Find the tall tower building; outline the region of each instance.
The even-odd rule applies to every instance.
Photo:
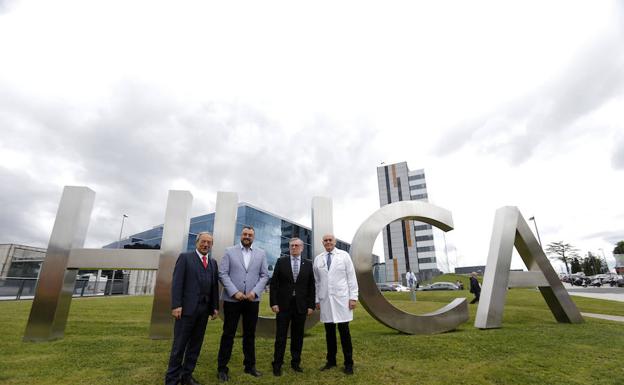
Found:
[[[386,280],[393,282],[405,282],[405,274],[410,269],[417,274],[419,281],[426,280],[439,273],[436,258],[433,231],[431,225],[410,220],[400,220],[387,225],[383,232],[386,272]],[[422,169],[410,171],[405,161],[395,164],[378,166],[377,170],[380,201],[380,206],[395,202],[407,200],[417,200],[428,201],[427,189],[424,170]]]

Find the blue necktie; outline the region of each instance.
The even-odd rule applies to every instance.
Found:
[[[327,255],[327,267],[329,271],[331,264],[331,253],[330,251]]]

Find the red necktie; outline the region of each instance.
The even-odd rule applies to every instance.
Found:
[[[206,255],[203,255],[202,258],[203,265],[205,269],[207,268],[207,264],[208,264]]]

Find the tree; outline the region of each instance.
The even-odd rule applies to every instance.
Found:
[[[569,244],[560,241],[558,242],[552,242],[547,245],[546,249],[546,253],[550,255],[549,258],[554,259],[562,261],[565,265],[567,273],[570,274],[570,269],[568,263],[568,261],[575,257],[578,258],[578,249]]]
[[[574,274],[582,271],[582,268],[581,263],[577,257],[576,257],[571,260],[570,265],[572,274]]]
[[[624,240],[617,242],[615,249],[614,247],[613,251],[613,254],[624,254]]]
[[[586,276],[590,276],[602,273],[603,264],[599,257],[595,255],[588,251],[587,257],[583,259],[582,264],[582,269]]]

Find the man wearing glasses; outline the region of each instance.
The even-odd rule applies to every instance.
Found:
[[[283,363],[289,324],[291,331],[291,368],[296,372],[304,372],[300,365],[306,317],[312,314],[315,304],[315,285],[312,262],[302,259],[303,241],[298,238],[292,238],[289,242],[290,256],[279,258],[276,263],[270,285],[270,301],[271,309],[276,315],[276,335],[274,348],[273,373],[276,377],[282,375],[281,367]]]

